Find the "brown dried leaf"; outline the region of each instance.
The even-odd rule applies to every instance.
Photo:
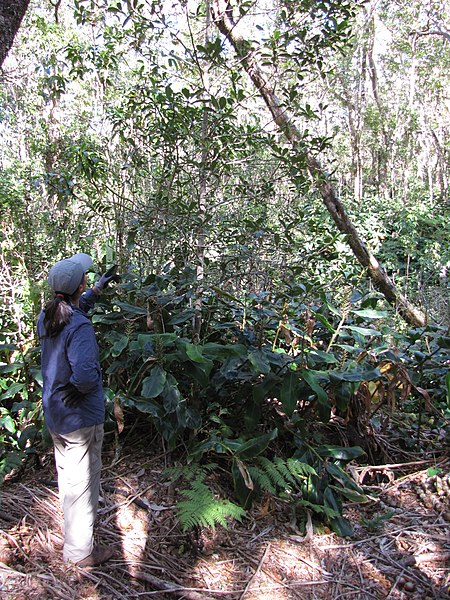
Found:
[[[121,434],[124,428],[124,414],[119,400],[117,396],[114,399],[114,415],[117,423],[118,433]]]

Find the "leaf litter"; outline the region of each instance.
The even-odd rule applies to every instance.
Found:
[[[364,505],[347,503],[344,514],[354,525],[353,537],[340,538],[325,527],[314,524],[306,512],[304,531],[300,531],[291,504],[266,496],[249,511],[242,523],[232,521],[227,528],[195,529],[188,534],[183,534],[176,517],[176,502],[180,499],[179,490],[165,476],[164,471],[173,458],[158,446],[153,449],[138,440],[128,445],[120,459],[112,444],[104,448],[101,496],[95,533],[97,542],[114,547],[114,559],[98,568],[84,569],[62,563],[62,520],[51,450],[41,457],[39,467],[28,468],[20,477],[10,477],[2,487],[0,499],[0,598],[7,600],[111,600],[115,599],[258,600],[329,600],[348,599],[437,600],[450,598],[450,495],[448,489],[450,461],[445,454],[438,460],[402,462],[397,464],[360,467],[353,473],[364,486],[371,500]],[[435,466],[440,476],[430,475],[430,468]],[[218,493],[224,492],[217,481]],[[447,487],[436,484],[447,481]]]

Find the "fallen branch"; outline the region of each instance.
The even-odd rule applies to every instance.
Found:
[[[417,565],[427,563],[444,562],[450,560],[450,552],[428,552],[415,556],[411,556],[404,560],[403,563],[404,565],[409,566]]]

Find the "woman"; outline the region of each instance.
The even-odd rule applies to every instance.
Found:
[[[105,546],[93,546],[93,530],[98,506],[105,407],[98,347],[92,324],[86,313],[95,303],[101,291],[112,279],[117,280],[117,276],[105,273],[91,290],[86,291],[86,272],[92,264],[92,258],[86,254],[80,253],[54,264],[49,273],[48,280],[55,297],[48,302],[39,317],[37,327],[41,345],[43,384],[43,406],[46,423],[53,440],[60,496],[64,514],[64,535],[63,560],[82,566],[94,566],[109,560],[114,552]]]

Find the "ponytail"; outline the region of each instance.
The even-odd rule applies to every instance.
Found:
[[[54,299],[47,303],[44,309],[44,325],[46,333],[46,337],[52,338],[57,336],[71,320],[73,311],[70,302],[70,297],[65,294],[57,294]]]
[[[73,313],[72,303],[80,296],[80,287],[84,281],[85,275],[84,272],[79,285],[72,295],[64,293],[55,290],[55,297],[47,303],[44,309],[44,326],[46,334],[44,337],[54,338],[58,335],[70,321]]]

